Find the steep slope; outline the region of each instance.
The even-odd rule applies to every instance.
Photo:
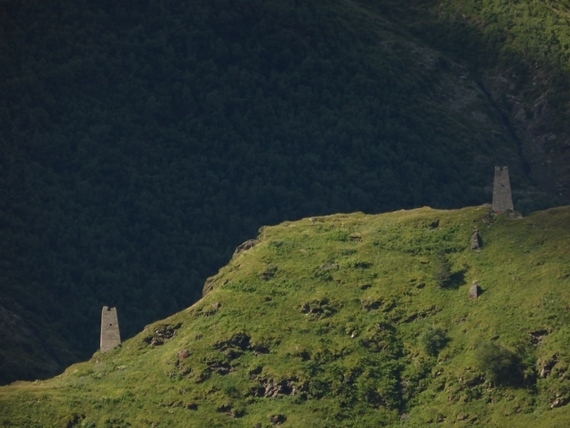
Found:
[[[6,384],[18,379],[41,378],[51,374],[59,373],[63,368],[79,360],[79,356],[70,349],[69,343],[56,332],[37,321],[41,317],[27,312],[21,308],[14,308],[13,302],[0,302],[0,364],[2,368],[0,372],[0,384]]]
[[[552,209],[514,220],[490,213],[488,205],[451,211],[424,208],[379,215],[343,214],[303,219],[261,229],[258,238],[239,247],[229,264],[206,282],[203,298],[188,309],[152,325],[114,351],[104,354],[96,353],[90,361],[72,366],[55,379],[0,388],[0,421],[3,426],[33,427],[46,426],[293,426],[298,427],[475,425],[489,427],[563,427],[568,419],[570,397],[566,385],[570,360],[569,296],[570,207]],[[470,300],[468,291],[475,280],[479,285],[479,298]],[[480,249],[472,249],[473,228],[478,229]]]
[[[521,2],[502,0],[473,1],[469,0],[426,0],[405,3],[388,1],[364,1],[370,8],[378,8],[386,13],[386,9],[419,38],[435,47],[444,51],[469,68],[476,76],[480,86],[491,98],[519,144],[521,153],[526,162],[526,170],[534,184],[567,204],[570,199],[570,6],[567,0],[547,1],[532,0]]]
[[[232,249],[263,225],[315,215],[359,211],[372,213],[429,205],[439,209],[479,204],[488,200],[493,165],[510,165],[517,209],[527,211],[552,205],[552,197],[529,182],[515,137],[468,68],[413,37],[393,12],[346,0],[316,3],[307,1],[249,1],[67,2],[48,0],[6,0],[0,6],[0,242],[0,302],[29,324],[42,325],[66,341],[66,350],[86,359],[97,347],[99,310],[103,305],[120,306],[124,336],[132,336],[146,324],[188,306],[198,299],[203,281],[230,258]],[[8,327],[0,354],[26,354],[26,344],[15,340]],[[1,379],[14,380],[14,370],[0,375]],[[50,367],[62,367],[55,358]],[[39,367],[28,375],[39,376]]]

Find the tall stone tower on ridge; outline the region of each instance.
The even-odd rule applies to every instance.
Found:
[[[493,211],[500,212],[513,211],[514,209],[512,198],[509,175],[507,166],[502,167],[496,166],[495,168],[494,181],[492,205]]]
[[[101,323],[100,348],[100,352],[106,352],[111,350],[118,346],[121,343],[119,326],[117,312],[116,308],[111,308],[104,306],[102,310]]]

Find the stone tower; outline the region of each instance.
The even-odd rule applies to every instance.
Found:
[[[104,306],[102,310],[101,323],[100,348],[100,352],[106,352],[111,350],[118,346],[121,342],[117,312],[116,308],[111,308]]]
[[[493,211],[500,212],[513,211],[514,209],[512,199],[509,175],[507,166],[501,167],[496,166],[495,169],[493,193],[492,206]]]

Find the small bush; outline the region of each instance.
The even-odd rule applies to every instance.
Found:
[[[439,253],[437,257],[436,262],[434,276],[435,281],[439,287],[445,287],[449,285],[451,277],[451,267],[444,253]]]
[[[518,357],[511,351],[493,343],[486,342],[479,345],[475,352],[475,363],[477,368],[485,373],[488,380],[494,383],[501,384],[516,384],[522,382],[522,376],[521,363]]]
[[[443,328],[436,326],[430,326],[420,335],[419,340],[422,347],[426,353],[432,356],[437,355],[442,348],[447,344],[448,340],[446,332]]]

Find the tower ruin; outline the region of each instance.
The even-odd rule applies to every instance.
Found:
[[[121,343],[119,326],[117,312],[116,308],[110,308],[106,306],[103,306],[101,318],[100,352],[106,352],[112,350]]]
[[[495,169],[492,205],[493,211],[501,213],[499,212],[513,211],[514,209],[512,198],[509,175],[508,168],[507,166],[500,167],[496,165]]]

